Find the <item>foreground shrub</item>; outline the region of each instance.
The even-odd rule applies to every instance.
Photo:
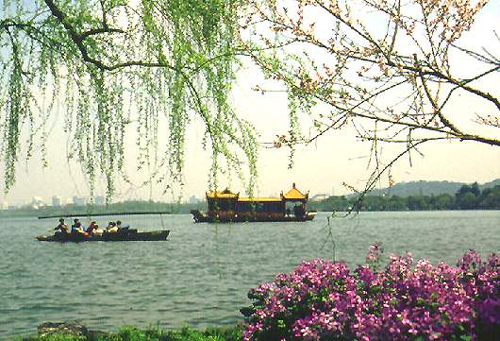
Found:
[[[448,341],[459,340],[497,340],[500,336],[500,306],[499,257],[492,254],[484,264],[476,252],[468,252],[454,267],[442,262],[434,266],[429,261],[421,260],[414,264],[411,254],[400,256],[392,255],[384,271],[377,271],[380,253],[379,246],[374,245],[367,257],[368,265],[359,266],[352,272],[346,264],[325,261],[320,259],[303,263],[290,274],[280,274],[270,283],[263,284],[249,292],[249,298],[255,300],[244,335],[244,340],[304,340],[415,341],[438,340]]]

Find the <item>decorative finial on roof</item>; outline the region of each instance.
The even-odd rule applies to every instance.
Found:
[[[296,184],[294,182],[292,185],[293,188],[296,188]]]

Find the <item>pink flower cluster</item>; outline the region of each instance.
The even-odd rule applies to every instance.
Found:
[[[361,341],[438,340],[448,341],[457,340],[493,340],[500,335],[500,298],[499,257],[493,254],[483,263],[478,254],[471,250],[454,267],[442,262],[434,266],[429,261],[419,260],[415,265],[410,253],[404,256],[392,255],[384,270],[376,272],[370,265],[359,266],[352,272],[345,263],[335,263],[319,259],[311,262],[304,262],[291,273],[278,275],[272,283],[263,284],[249,292],[249,298],[255,300],[244,334],[244,340],[357,340]],[[368,261],[378,259],[376,253],[381,247],[377,245],[370,249]]]

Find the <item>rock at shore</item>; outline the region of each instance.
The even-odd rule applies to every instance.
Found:
[[[44,336],[52,334],[66,334],[76,336],[81,336],[85,337],[90,340],[97,339],[98,336],[102,336],[108,334],[101,331],[90,330],[84,325],[80,323],[75,321],[69,322],[46,322],[38,326],[37,329],[39,336]]]

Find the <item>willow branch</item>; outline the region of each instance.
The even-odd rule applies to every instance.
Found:
[[[80,34],[80,39],[81,37],[82,41],[86,39],[91,36],[106,33],[126,33],[123,30],[115,28],[104,27],[104,28],[91,29]]]
[[[67,17],[65,13],[51,0],[44,0],[46,4],[49,8],[53,16],[61,23],[68,33],[71,39],[79,50],[83,60],[92,64],[101,70],[109,71],[113,71],[118,69],[136,66],[145,67],[161,67],[170,69],[180,73],[179,69],[169,64],[161,62],[133,61],[119,63],[108,65],[98,59],[91,57],[83,41],[89,36],[88,32],[95,32],[99,31],[101,33],[100,29],[88,31],[83,33],[78,33],[73,25],[66,19]]]

